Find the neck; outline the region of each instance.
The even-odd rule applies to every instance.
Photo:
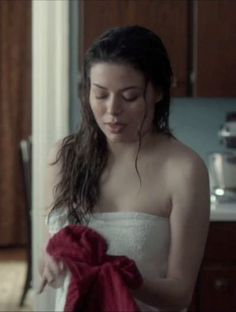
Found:
[[[110,154],[114,159],[122,159],[127,158],[132,160],[133,161],[135,159],[140,147],[140,153],[142,150],[142,153],[148,150],[152,145],[154,135],[152,132],[148,131],[148,132],[144,133],[141,138],[141,146],[139,146],[139,140],[128,142],[112,142],[108,141],[108,146]]]

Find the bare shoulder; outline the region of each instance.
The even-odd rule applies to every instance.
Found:
[[[208,170],[202,158],[192,149],[188,146],[178,140],[172,138],[168,140],[168,145],[167,152],[168,150],[167,160],[168,158],[167,167],[167,171],[173,181],[177,179],[179,181],[188,178],[188,179],[193,178],[191,179],[201,178],[208,183]]]
[[[207,167],[201,157],[189,147],[180,141],[174,139],[170,139],[168,144],[167,167],[167,174],[168,184],[172,200],[173,206],[177,210],[185,211],[187,213],[193,213],[194,217],[194,211],[209,210],[209,201],[210,197],[209,182],[209,176]]]

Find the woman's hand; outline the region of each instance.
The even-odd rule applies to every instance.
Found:
[[[66,268],[62,261],[57,263],[47,252],[44,253],[43,265],[41,271],[41,276],[42,278],[41,283],[37,292],[38,294],[42,293],[46,285],[48,285],[54,288],[58,288],[62,286],[63,284],[66,272]]]

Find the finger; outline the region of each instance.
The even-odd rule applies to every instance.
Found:
[[[59,264],[59,269],[61,272],[65,271],[65,266],[63,262],[61,262],[63,261],[59,262],[58,266]]]
[[[46,267],[45,266],[43,275],[47,281],[48,284],[52,283],[54,280],[56,275],[54,271],[53,273],[53,269],[52,271],[50,266],[50,268],[48,267]]]
[[[52,276],[56,276],[61,273],[59,272],[62,271],[62,266],[63,265],[59,264],[63,262],[57,263],[59,262],[56,262],[50,255],[46,257],[48,265],[50,272],[54,275]]]
[[[44,289],[47,284],[47,280],[46,277],[43,276],[43,277],[40,284],[39,288],[36,292],[36,294],[41,294],[42,293]]]
[[[51,270],[51,268],[45,267],[44,271],[44,275],[47,281],[47,285],[54,288],[58,288],[59,287],[61,283],[60,282],[60,277],[59,279],[60,275],[59,274],[55,275],[53,273]]]

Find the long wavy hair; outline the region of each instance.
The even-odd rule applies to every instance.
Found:
[[[146,86],[149,81],[162,92],[162,98],[155,107],[153,123],[154,131],[172,136],[168,122],[170,102],[170,91],[172,80],[172,70],[167,52],[160,38],[154,33],[148,29],[138,26],[130,26],[126,27],[119,27],[109,30],[104,33],[95,41],[87,52],[85,56],[80,86],[81,114],[81,123],[78,132],[68,136],[63,140],[58,152],[56,160],[53,164],[59,163],[60,171],[60,182],[55,186],[54,193],[54,202],[52,206],[52,210],[63,207],[68,210],[68,215],[71,222],[81,223],[86,219],[86,215],[92,212],[95,205],[99,197],[99,184],[101,175],[107,163],[108,157],[108,148],[105,136],[98,126],[96,122],[89,103],[90,81],[90,73],[92,65],[103,62],[126,64],[141,72],[145,78]],[[139,149],[141,145],[141,136],[139,139]]]

